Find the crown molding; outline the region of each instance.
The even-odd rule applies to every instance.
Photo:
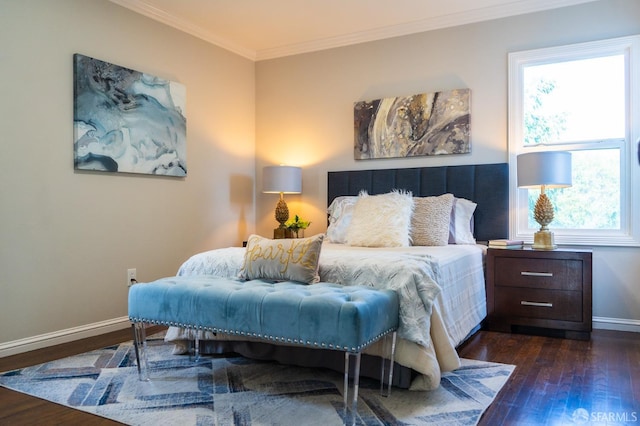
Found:
[[[218,36],[210,31],[170,14],[147,3],[141,0],[109,0],[112,2],[140,14],[208,42],[222,48],[254,61],[256,61],[256,51],[239,45],[227,39]]]
[[[541,0],[534,2],[522,0],[507,4],[440,16],[392,26],[335,37],[269,49],[260,50],[255,53],[257,61],[340,47],[403,36],[462,25],[553,9],[591,2],[597,0]]]
[[[265,60],[363,43],[462,25],[570,6],[596,1],[597,0],[516,0],[509,3],[415,21],[407,23],[306,42],[265,49],[256,51],[219,36],[208,30],[170,14],[149,4],[142,0],[109,0],[114,3],[208,42],[222,48],[254,61]]]

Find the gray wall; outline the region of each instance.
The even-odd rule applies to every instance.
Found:
[[[257,66],[256,170],[259,189],[261,166],[282,163],[303,166],[303,195],[288,198],[290,210],[313,222],[306,234],[322,232],[326,229],[326,171],[333,170],[502,162],[507,162],[507,56],[508,52],[636,34],[640,33],[640,0],[606,0],[566,8],[490,21],[347,47],[259,62]],[[353,103],[357,101],[451,89],[471,88],[471,154],[465,155],[367,161],[353,161]],[[595,247],[594,252],[594,314],[598,327],[618,326],[618,318],[624,325],[640,330],[640,248],[605,248]],[[274,226],[273,209],[277,199],[269,195],[257,193],[257,230],[268,236]]]
[[[194,253],[211,248],[241,244],[255,224],[254,188],[255,128],[255,63],[105,0],[0,0],[0,277],[0,357],[9,342],[54,338],[74,332],[76,337],[95,328],[126,327],[127,301],[126,268],[137,268],[138,280],[149,280],[175,274],[180,263]],[[187,90],[187,153],[188,175],[185,179],[73,172],[73,77],[72,54],[79,53],[183,83]]]

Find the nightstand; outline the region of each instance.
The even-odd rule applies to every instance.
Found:
[[[585,250],[571,250],[559,249],[547,251],[527,249],[495,249],[489,248],[487,252],[486,265],[487,315],[484,326],[490,330],[508,332],[523,330],[543,331],[544,329],[568,338],[589,340],[592,327],[592,252]]]

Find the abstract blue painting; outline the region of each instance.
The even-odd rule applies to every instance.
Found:
[[[186,176],[186,89],[184,85],[144,73],[75,53],[74,58],[74,167],[78,170],[88,170],[175,176]]]

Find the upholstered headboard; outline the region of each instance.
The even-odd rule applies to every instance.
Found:
[[[414,196],[431,196],[451,193],[460,198],[465,198],[478,204],[474,216],[474,233],[477,241],[487,241],[491,239],[504,238],[508,237],[508,163],[493,164],[448,166],[393,169],[338,171],[328,172],[328,206],[337,196],[356,195],[362,190],[367,190],[369,194],[380,194],[396,189],[411,191]]]

